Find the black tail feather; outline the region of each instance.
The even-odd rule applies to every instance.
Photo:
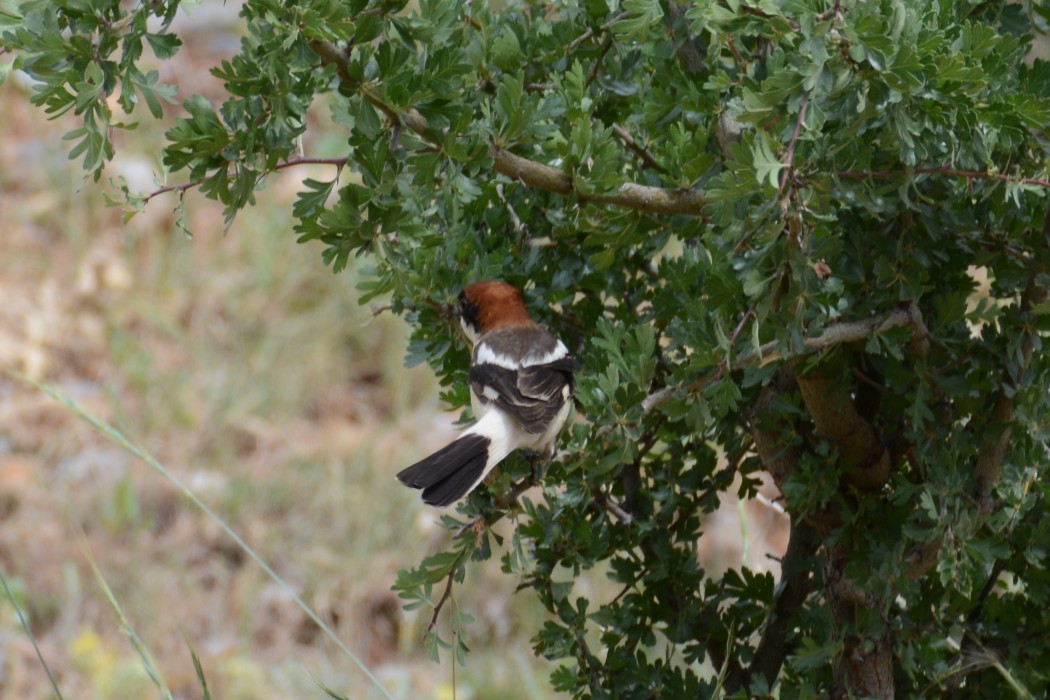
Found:
[[[469,434],[459,438],[440,450],[401,471],[396,477],[403,483],[413,488],[423,489],[423,501],[429,505],[447,506],[461,499],[482,476],[487,461],[490,439],[481,435]]]

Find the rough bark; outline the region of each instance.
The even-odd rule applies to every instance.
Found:
[[[790,650],[788,645],[792,622],[812,589],[811,571],[813,558],[820,543],[816,534],[802,518],[792,521],[790,542],[782,562],[782,576],[772,610],[748,671],[748,681],[761,674],[771,687],[780,674],[783,663]]]
[[[869,491],[881,488],[890,476],[890,462],[889,453],[871,424],[858,413],[849,394],[852,385],[845,376],[836,376],[822,366],[797,377],[799,389],[818,433],[825,438],[838,450],[840,458],[845,466],[847,479],[858,488]]]
[[[842,647],[833,664],[838,697],[874,697],[886,700],[894,699],[893,666],[893,642],[889,625],[880,633],[872,635],[857,630],[855,626],[860,609],[876,610],[882,607],[871,595],[855,588],[845,575],[845,569],[851,555],[847,547],[833,546],[828,550],[825,571],[825,594],[835,625],[835,634]]]
[[[800,393],[812,419],[812,428],[835,446],[847,466],[846,483],[863,490],[880,489],[889,475],[891,466],[889,453],[872,424],[860,415],[849,395],[852,384],[850,375],[820,367],[804,376],[796,376],[791,365],[786,365],[761,393],[755,407],[752,424],[752,434],[757,452],[780,488],[791,475],[807,447],[793,439],[799,429],[777,406],[779,397],[796,392]],[[845,575],[846,565],[852,555],[847,544],[836,544],[826,551],[824,594],[835,622],[830,634],[842,646],[833,663],[837,697],[893,697],[893,638],[888,627],[874,636],[854,626],[860,609],[880,609],[881,602],[858,590]],[[784,587],[775,607],[785,605],[788,612],[802,605],[808,592],[809,580],[789,579],[788,561],[800,556],[813,556],[820,544],[819,535],[827,532],[841,520],[833,507],[821,512],[794,517],[791,546],[785,560]],[[779,675],[786,649],[789,615],[782,613],[778,618],[775,611],[760,642],[750,671],[772,679]]]

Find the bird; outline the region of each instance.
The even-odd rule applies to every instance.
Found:
[[[470,493],[506,456],[519,449],[553,452],[555,441],[569,414],[575,389],[574,374],[580,370],[580,364],[570,353],[566,345],[547,329],[530,318],[521,293],[516,287],[498,280],[487,280],[468,285],[459,293],[456,311],[462,330],[473,348],[468,377],[472,408],[477,421],[449,444],[398,473],[397,477],[404,485],[421,490],[424,504],[442,507],[452,505]]]

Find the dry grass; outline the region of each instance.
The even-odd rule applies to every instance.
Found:
[[[270,180],[257,208],[244,213],[224,236],[220,209],[191,193],[187,217],[194,239],[176,232],[171,199],[159,199],[126,226],[66,154],[61,137],[70,121],[49,122],[28,105],[24,88],[12,80],[0,88],[0,212],[0,364],[51,384],[146,448],[232,525],[376,673],[395,697],[450,697],[451,667],[432,665],[422,653],[421,634],[427,610],[405,616],[389,588],[397,571],[441,545],[434,514],[392,478],[396,471],[453,434],[428,370],[401,367],[407,331],[400,320],[357,306],[353,271],[335,277],[322,267],[318,248],[294,245],[288,211],[303,170]],[[158,696],[91,568],[90,557],[176,698],[201,696],[189,649],[197,651],[215,698],[323,697],[315,679],[353,699],[379,696],[278,587],[176,489],[45,394],[0,373],[0,562],[65,697],[103,700]],[[456,598],[476,619],[468,667],[457,671],[457,697],[550,698],[547,670],[528,650],[540,610],[493,564],[474,568]],[[0,604],[0,697],[50,698],[47,678],[9,604]],[[227,24],[208,21],[219,33],[186,27],[182,66],[162,67],[183,81],[183,93],[217,90],[202,67],[235,46]],[[147,127],[122,139],[112,171],[149,190],[160,128]],[[764,562],[768,546],[743,548],[740,511],[729,501],[723,538],[710,541],[710,562]],[[784,530],[777,514],[769,524],[772,538]]]

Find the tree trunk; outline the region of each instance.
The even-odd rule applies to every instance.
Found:
[[[849,558],[844,548],[835,546],[828,551],[825,572],[826,594],[835,625],[834,634],[843,645],[833,665],[836,684],[836,698],[874,697],[887,700],[894,698],[892,633],[887,625],[879,635],[871,636],[858,629],[856,624],[858,613],[861,609],[878,610],[881,603],[870,594],[855,588],[845,576],[845,568]]]

